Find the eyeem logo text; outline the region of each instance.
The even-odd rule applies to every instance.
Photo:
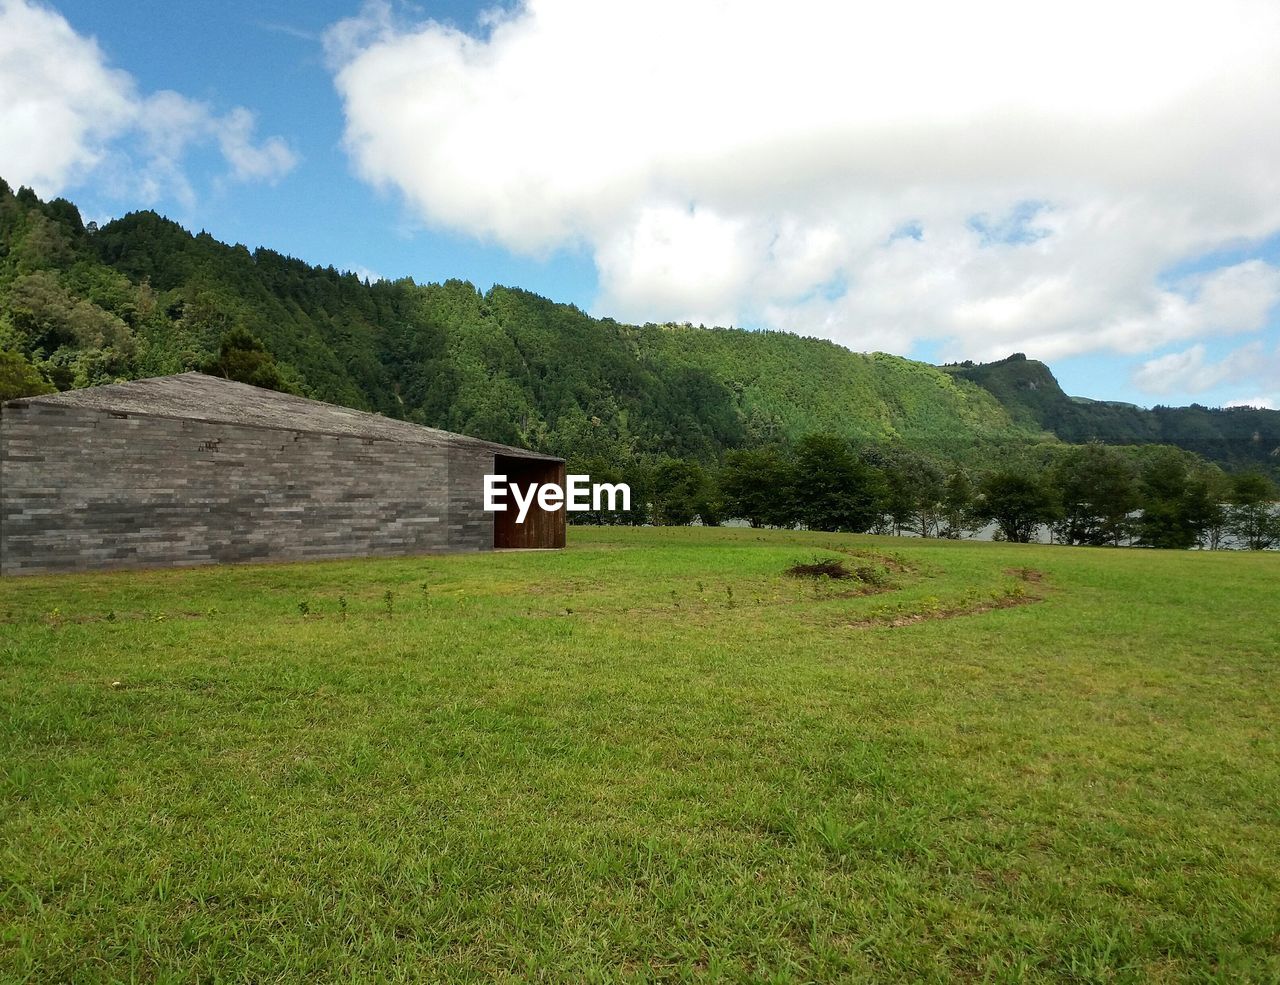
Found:
[[[564,509],[571,511],[626,511],[630,509],[631,493],[628,484],[590,483],[590,476],[573,474],[566,476],[567,485],[563,487],[555,483],[508,484],[506,474],[486,474],[484,478],[483,510],[487,512],[504,512],[508,510],[507,498],[508,493],[518,512],[516,523],[523,523],[534,501],[542,511],[554,512]]]

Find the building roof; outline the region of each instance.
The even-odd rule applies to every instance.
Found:
[[[115,413],[197,421],[436,446],[450,444],[486,450],[496,454],[560,461],[554,457],[293,395],[278,392],[196,372],[178,374],[23,398],[8,403],[19,405],[47,405]]]

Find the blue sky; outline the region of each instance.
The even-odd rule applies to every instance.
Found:
[[[997,358],[1015,350],[1048,361],[1070,393],[1144,403],[1280,401],[1280,179],[1280,114],[1275,110],[1280,21],[1256,22],[1256,4],[1171,2],[1158,22],[1097,3],[1045,4],[1040,25],[994,0],[976,0],[964,17],[928,0],[936,31],[920,33],[918,12],[803,1],[787,20],[770,4],[743,2],[727,24],[722,7],[700,0],[608,4],[555,0],[495,12],[475,4],[94,3],[0,0],[4,18],[25,17],[22,39],[0,53],[0,97],[51,120],[49,105],[80,122],[25,138],[17,115],[0,130],[0,175],[73,200],[97,220],[147,206],[220,238],[379,276],[512,284],[622,320],[677,320],[778,328],[930,360]],[[1057,47],[1042,45],[1050,21]]]
[[[113,6],[84,0],[56,4],[77,31],[95,37],[111,63],[131,73],[144,91],[171,89],[220,107],[246,106],[256,114],[261,132],[283,135],[299,155],[298,165],[274,184],[205,182],[193,207],[169,200],[153,206],[189,227],[207,230],[222,240],[272,248],[318,264],[372,272],[390,278],[411,276],[421,283],[459,277],[486,287],[494,283],[522,286],[545,295],[586,305],[595,294],[595,274],[588,258],[563,252],[542,261],[528,259],[470,237],[431,227],[405,210],[395,193],[377,191],[352,176],[348,158],[342,149],[343,113],[323,54],[322,35],[328,26],[359,11],[358,3],[233,2],[214,4],[144,2]],[[100,191],[91,179],[67,191],[88,215],[112,216],[137,205]],[[474,30],[480,4],[432,4],[431,16]],[[216,149],[206,147],[193,154],[188,168],[211,179],[223,170]]]

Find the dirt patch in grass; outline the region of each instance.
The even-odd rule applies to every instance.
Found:
[[[785,570],[786,575],[797,578],[805,578],[820,582],[836,581],[857,583],[860,587],[854,594],[865,594],[867,589],[876,590],[894,587],[890,583],[887,567],[867,561],[850,565],[844,559],[816,556],[810,562],[797,562]]]
[[[816,558],[810,562],[799,562],[786,569],[786,574],[795,577],[800,577],[816,579],[826,578],[834,580],[845,580],[857,577],[856,572],[848,568],[842,560],[834,558]]]
[[[1025,582],[1029,582],[1038,583],[1044,580],[1046,574],[1036,569],[1024,567],[1004,569],[1004,573]]]
[[[899,615],[870,616],[847,624],[850,628],[858,629],[881,628],[900,628],[924,622],[969,616],[1036,603],[1043,600],[1041,596],[1022,594],[1014,594],[970,605],[938,608],[914,613],[906,613]]]
[[[834,546],[829,548],[854,558],[860,558],[883,565],[890,571],[896,573],[905,573],[917,570],[916,566],[909,563],[898,554],[888,554],[872,553],[865,550],[846,547]]]

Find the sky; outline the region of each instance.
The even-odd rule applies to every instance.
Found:
[[[1071,0],[899,0],[895,3],[732,0],[513,0],[501,6],[462,2],[133,2],[0,0],[0,177],[75,201],[90,220],[148,207],[225,241],[261,246],[368,276],[514,285],[626,322],[673,321],[785,330],[932,361],[991,360],[1019,351],[1048,362],[1070,394],[1140,403],[1280,406],[1280,7],[1272,0]]]

